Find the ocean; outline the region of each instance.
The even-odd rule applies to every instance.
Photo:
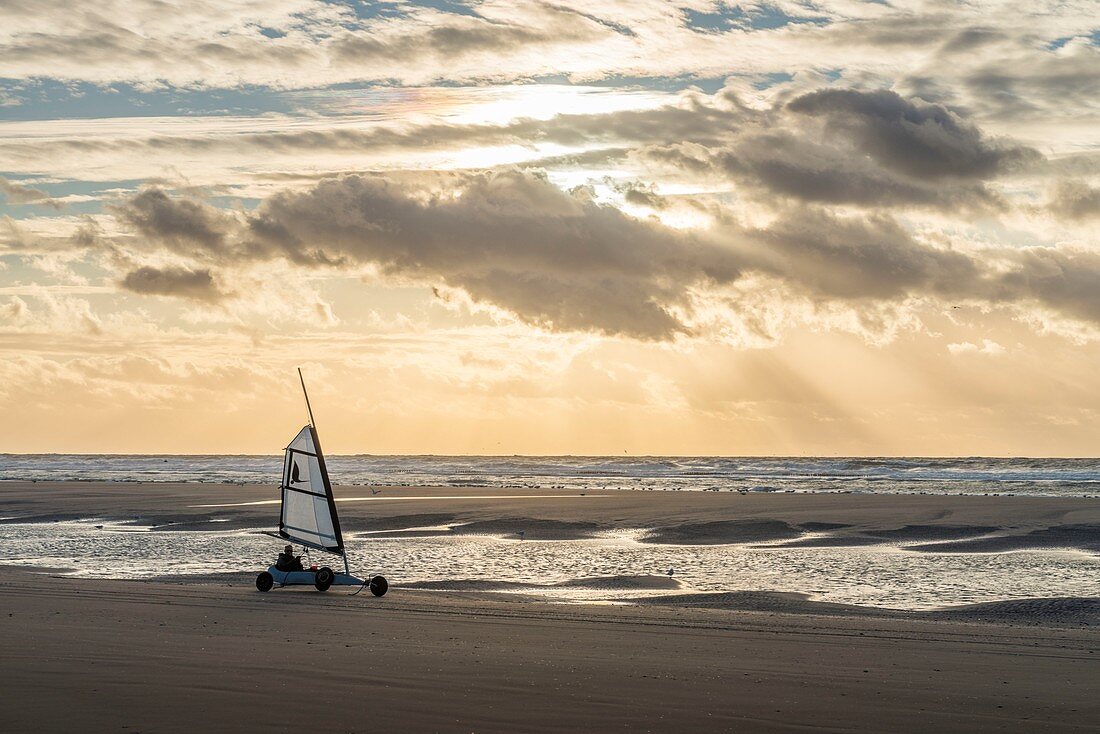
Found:
[[[392,456],[350,455],[326,457],[331,478],[339,485],[435,486],[501,488],[632,489],[661,491],[836,492],[927,494],[1065,496],[1100,497],[1100,459],[968,458],[671,457]],[[151,482],[192,482],[278,484],[282,457],[274,455],[161,455],[0,454],[0,480]]]

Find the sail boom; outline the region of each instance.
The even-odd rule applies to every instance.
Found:
[[[314,550],[330,553],[343,556],[344,552],[343,548],[337,547],[328,547],[324,545],[305,540],[297,536],[288,534],[281,529],[277,534],[278,537],[291,541]]]

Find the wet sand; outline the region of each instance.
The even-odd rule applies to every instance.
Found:
[[[953,552],[990,552],[1061,547],[1100,553],[1100,499],[993,496],[896,495],[609,491],[579,493],[575,491],[471,488],[337,487],[335,491],[344,532],[413,529],[415,535],[465,533],[513,536],[522,527],[528,539],[574,539],[617,528],[643,531],[642,542],[686,544],[759,543],[838,547],[890,542],[913,550],[942,551],[949,540]],[[270,486],[207,484],[60,482],[0,482],[0,519],[43,522],[90,517],[153,526],[162,531],[273,527],[277,514],[277,490]]]
[[[1094,731],[1100,716],[1100,629],[1015,628],[1004,625],[677,608],[563,605],[395,589],[383,599],[294,589],[262,594],[241,585],[76,580],[10,568],[0,570],[0,674],[4,675],[5,725],[12,731],[371,731],[795,731]]]

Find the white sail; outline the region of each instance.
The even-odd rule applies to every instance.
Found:
[[[307,425],[299,432],[286,449],[282,483],[282,510],[279,528],[280,536],[306,546],[336,553],[343,553],[343,542],[332,491],[316,432],[312,425]]]

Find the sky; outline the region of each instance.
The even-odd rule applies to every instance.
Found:
[[[480,1],[190,0],[17,0],[0,4],[0,442],[6,452],[277,453],[306,419],[295,368],[306,374],[321,437],[329,453],[406,454],[1096,456],[1100,432],[1100,12],[1097,0],[667,2]]]

